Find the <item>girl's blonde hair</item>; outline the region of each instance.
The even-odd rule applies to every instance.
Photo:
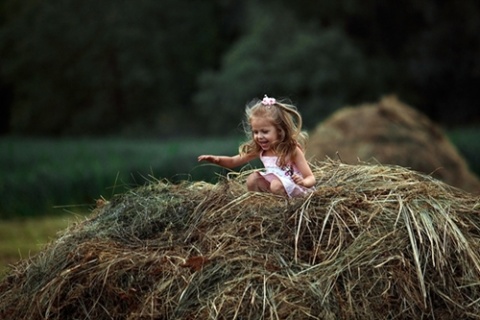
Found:
[[[272,146],[275,152],[278,156],[278,165],[282,167],[287,165],[289,160],[294,156],[298,145],[304,151],[308,138],[308,133],[302,130],[302,118],[295,106],[287,103],[279,102],[272,98],[268,98],[271,103],[265,104],[266,97],[263,101],[256,99],[247,105],[245,112],[244,128],[249,140],[239,146],[239,154],[253,154],[257,155],[261,153],[262,149],[253,139],[253,135],[250,123],[252,118],[257,117],[264,117],[271,121],[278,131],[279,136],[279,140]]]

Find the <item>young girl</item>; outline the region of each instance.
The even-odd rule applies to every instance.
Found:
[[[202,155],[198,157],[198,161],[208,161],[229,168],[237,167],[259,157],[264,165],[266,170],[262,172],[257,171],[249,175],[246,182],[248,191],[270,192],[280,195],[285,195],[291,197],[303,195],[314,190],[315,178],[302,150],[306,144],[307,134],[301,131],[302,118],[294,106],[278,102],[274,98],[270,98],[265,95],[264,99],[255,101],[252,106],[247,106],[246,111],[247,133],[251,139],[239,147],[239,154],[232,156]]]

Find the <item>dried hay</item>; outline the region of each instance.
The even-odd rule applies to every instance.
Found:
[[[447,138],[440,128],[421,113],[402,103],[395,96],[387,96],[377,103],[341,109],[319,125],[311,134],[307,150],[310,156],[323,161],[324,157],[336,158],[338,154],[343,162],[351,164],[358,164],[358,159],[385,164],[400,165],[432,176],[454,186],[473,193],[480,194],[480,180],[470,171],[466,162],[459,154],[454,146]]]
[[[398,166],[349,165],[329,160],[313,166],[319,189],[306,198],[287,199],[270,194],[246,192],[244,188],[245,173],[213,185],[202,183],[186,183],[179,185],[157,182],[114,197],[110,202],[100,203],[90,219],[72,226],[34,258],[18,263],[0,284],[0,319],[338,319],[480,319],[480,199],[429,177]]]

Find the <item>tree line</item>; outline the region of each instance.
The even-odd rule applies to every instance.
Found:
[[[480,20],[480,3],[475,0],[453,1],[404,0],[395,2],[376,0],[281,1],[199,0],[148,0],[130,1],[108,0],[28,0],[22,1],[4,0],[0,8],[0,132],[4,134],[39,135],[153,135],[230,134],[238,131],[244,104],[254,97],[261,98],[265,93],[280,98],[288,98],[298,106],[310,128],[340,107],[378,100],[382,95],[394,93],[436,121],[449,126],[476,124],[480,121],[479,95],[480,79]]]

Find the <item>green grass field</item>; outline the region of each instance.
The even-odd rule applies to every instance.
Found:
[[[165,179],[174,182],[181,180],[215,180],[215,174],[223,170],[209,165],[197,163],[198,154],[219,152],[231,155],[237,151],[239,138],[209,139],[180,139],[159,141],[151,140],[89,139],[64,139],[60,140],[38,139],[0,138],[0,219],[36,216],[57,211],[61,213],[63,206],[74,205],[84,205],[85,209],[101,196],[108,197],[116,193],[121,193],[134,186],[144,184],[150,180]]]
[[[71,223],[83,217],[83,214],[74,215],[73,213],[56,216],[48,216],[33,218],[2,221],[0,224],[0,279],[8,269],[8,265],[16,262],[21,259],[27,259],[38,252],[47,244],[58,237],[58,233],[66,228]]]

